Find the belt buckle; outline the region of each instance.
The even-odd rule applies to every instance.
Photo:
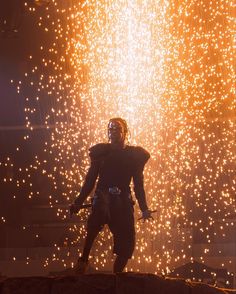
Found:
[[[120,195],[121,194],[121,190],[117,187],[110,187],[108,190],[110,194],[115,195]]]

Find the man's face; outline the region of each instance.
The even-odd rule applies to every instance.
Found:
[[[125,138],[125,131],[123,125],[118,121],[113,121],[109,123],[108,128],[108,137],[112,144],[113,143],[120,143],[124,142]]]

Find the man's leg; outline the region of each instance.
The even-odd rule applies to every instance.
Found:
[[[78,263],[76,268],[76,272],[77,274],[81,274],[85,273],[88,267],[88,263],[89,255],[95,239],[101,230],[103,226],[104,222],[104,216],[101,212],[101,211],[96,208],[98,207],[93,207],[93,210],[88,219],[87,226],[87,237],[86,235],[82,256],[78,259]]]
[[[88,261],[90,252],[94,241],[98,234],[100,230],[100,229],[95,230],[95,229],[91,230],[88,230],[87,235],[86,237],[84,246],[82,255],[80,259],[86,262]]]
[[[88,266],[88,261],[90,252],[94,241],[98,234],[100,230],[101,229],[96,229],[98,230],[88,230],[84,246],[82,255],[78,260],[75,270],[77,274],[82,274],[86,273]]]
[[[113,210],[111,216],[112,216],[110,220],[109,225],[111,231],[113,235],[113,239],[114,243],[113,251],[117,256],[114,263],[113,268],[113,273],[122,272],[126,266],[129,258],[131,258],[134,250],[135,242],[135,231],[134,224],[133,209],[133,205],[129,203],[121,203],[121,210],[117,209],[117,206],[112,206]]]
[[[127,263],[129,258],[127,257],[125,257],[118,255],[117,256],[114,263],[113,268],[113,273],[115,273],[122,272],[124,269]]]

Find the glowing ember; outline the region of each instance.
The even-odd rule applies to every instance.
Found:
[[[134,257],[129,264],[129,269],[156,272],[166,271],[192,259],[193,250],[192,245],[194,238],[203,238],[209,247],[202,250],[201,262],[210,252],[210,244],[216,238],[227,238],[225,229],[235,212],[235,112],[233,55],[233,1],[222,0],[212,1],[205,0],[183,1],[99,1],[95,0],[83,1],[59,1],[54,0],[46,7],[38,22],[39,26],[46,34],[53,33],[53,38],[49,47],[42,46],[43,57],[41,63],[32,67],[32,71],[25,74],[26,82],[37,88],[37,94],[25,101],[45,101],[45,93],[52,106],[45,114],[42,123],[49,127],[55,123],[55,128],[52,132],[51,141],[45,144],[45,155],[51,153],[55,159],[55,164],[49,173],[45,171],[41,159],[36,158],[35,166],[54,182],[55,192],[49,200],[53,206],[57,201],[57,174],[62,178],[63,194],[68,203],[73,201],[82,183],[89,163],[86,149],[95,143],[106,141],[106,128],[108,119],[114,116],[120,116],[127,119],[131,134],[130,142],[144,147],[150,152],[152,157],[146,169],[146,188],[148,201],[152,209],[159,209],[155,221],[144,225],[137,221],[137,247]],[[109,262],[108,247],[109,237],[105,231],[100,237],[94,249],[93,265],[97,268],[103,267]],[[74,244],[80,243],[83,238],[85,228],[84,224],[70,228],[75,234]],[[32,127],[30,122],[39,109],[30,107],[25,108],[28,128]],[[222,230],[213,233],[213,229],[220,218]],[[63,219],[67,217],[62,210],[58,210],[58,216]],[[63,265],[70,266],[70,261],[64,258]],[[82,221],[86,219],[86,213],[81,212]],[[57,252],[46,264],[57,258]],[[227,267],[232,262],[229,260],[223,265]]]

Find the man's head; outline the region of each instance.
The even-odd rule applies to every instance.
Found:
[[[124,119],[117,117],[118,118],[113,118],[109,120],[108,127],[108,137],[110,142],[115,144],[124,143],[127,137],[128,133],[128,127],[126,122]]]

